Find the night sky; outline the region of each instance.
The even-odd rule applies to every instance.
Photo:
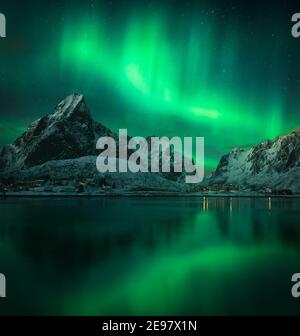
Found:
[[[11,1],[1,0],[0,11],[5,14],[7,22],[7,38],[0,39],[0,145],[11,142],[24,131],[30,122],[39,117],[53,111],[54,106],[67,95],[73,92],[83,93],[95,119],[116,131],[120,128],[128,128],[130,135],[187,136],[205,136],[206,168],[214,168],[221,155],[238,145],[246,147],[290,131],[300,126],[300,40],[291,36],[291,15],[300,11],[300,1],[238,1],[234,0],[162,1],[48,1]]]

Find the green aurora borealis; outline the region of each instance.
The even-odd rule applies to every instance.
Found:
[[[215,1],[57,1],[49,4],[32,1],[22,4],[12,1],[4,1],[0,9],[7,17],[7,38],[0,41],[1,79],[0,145],[14,140],[32,120],[52,111],[56,103],[74,91],[83,93],[95,119],[116,131],[120,128],[127,128],[132,135],[205,136],[206,168],[214,168],[220,157],[234,146],[248,146],[293,130],[299,126],[300,68],[298,64],[300,41],[291,37],[291,15],[299,9],[290,1],[261,4],[255,1]]]

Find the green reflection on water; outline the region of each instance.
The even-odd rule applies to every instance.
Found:
[[[300,209],[300,200],[294,199],[185,198],[133,199],[106,199],[5,200],[0,202],[0,272],[7,274],[8,300],[0,302],[0,314],[39,314],[148,315],[167,314],[182,315],[211,314],[215,315],[234,314],[299,314],[300,302],[291,297],[291,275],[300,271],[300,227],[297,222]]]

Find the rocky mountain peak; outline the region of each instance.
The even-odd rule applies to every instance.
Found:
[[[278,137],[273,141],[269,140],[264,141],[246,151],[238,150],[234,150],[222,157],[216,170],[210,179],[210,184],[220,184],[224,185],[229,184],[249,186],[259,186],[274,189],[288,189],[294,191],[300,190],[300,131],[294,131],[286,135]]]
[[[83,156],[96,154],[96,142],[100,136],[114,136],[113,132],[101,124],[93,120],[84,98],[82,94],[75,93],[70,95],[60,102],[55,108],[53,113],[48,114],[32,123],[28,128],[14,143],[4,146],[0,155],[0,170],[14,170],[26,168],[41,164],[48,161],[78,158]]]
[[[53,119],[57,120],[66,119],[76,116],[84,116],[91,117],[90,114],[89,110],[86,105],[85,100],[83,95],[78,93],[75,93],[68,96],[57,105],[53,113],[49,115],[49,119]]]

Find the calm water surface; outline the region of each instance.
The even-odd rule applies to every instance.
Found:
[[[87,314],[98,315],[166,315],[291,314],[300,314],[300,301],[291,297],[291,275],[300,271],[300,199],[231,198],[102,198],[98,199],[8,199],[0,201],[0,273],[5,273],[7,280],[7,299],[0,299],[0,314],[77,315]]]

